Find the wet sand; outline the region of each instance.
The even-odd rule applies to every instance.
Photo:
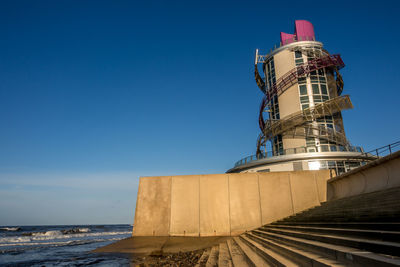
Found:
[[[159,255],[182,252],[187,252],[199,250],[207,248],[225,241],[232,237],[158,237],[135,237],[137,236],[127,238],[106,246],[97,249],[92,252],[99,253],[126,253],[139,256],[154,255]]]
[[[205,249],[230,239],[232,237],[131,237],[97,249],[91,252],[98,253],[109,253],[128,254],[131,259],[131,266],[194,266],[199,260]]]

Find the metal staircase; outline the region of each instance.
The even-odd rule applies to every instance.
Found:
[[[266,142],[275,136],[281,134],[288,135],[294,137],[316,137],[348,148],[350,144],[343,133],[339,132],[334,129],[310,124],[317,118],[328,115],[332,116],[342,110],[352,108],[352,105],[349,96],[340,97],[343,90],[343,79],[338,70],[345,66],[339,54],[331,55],[323,49],[317,54],[311,47],[297,46],[290,49],[293,51],[299,51],[314,59],[307,62],[294,68],[285,74],[269,87],[261,76],[258,70],[258,64],[262,63],[264,68],[269,56],[259,55],[257,49],[255,59],[255,79],[258,86],[264,94],[260,107],[259,114],[259,125],[261,133],[257,140],[257,157],[262,154],[261,148],[265,146]],[[336,75],[337,97],[324,102],[279,120],[265,120],[264,115],[265,112],[270,112],[271,103],[272,99],[276,99],[289,88],[298,82],[298,78],[305,77],[314,71],[325,68],[330,68]]]
[[[333,129],[316,125],[307,124],[307,122],[311,122],[321,117],[329,115],[331,116],[340,111],[353,108],[351,101],[348,95],[339,96],[314,106],[292,114],[280,120],[271,120],[271,119],[264,121],[261,111],[260,114],[259,126],[262,131],[257,141],[257,154],[261,153],[260,148],[269,140],[275,136],[283,133],[296,136],[304,136],[308,137],[317,136],[322,139],[330,141],[335,141],[335,143],[346,146],[350,146],[349,142],[343,134]],[[307,131],[307,129],[313,129],[318,131]],[[297,130],[303,127],[303,131]]]

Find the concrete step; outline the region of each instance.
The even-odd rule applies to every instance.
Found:
[[[366,213],[371,215],[385,213],[390,212],[399,214],[400,208],[400,203],[396,204],[398,205],[384,205],[380,206],[360,207],[355,206],[349,207],[327,208],[322,209],[322,208],[317,209],[298,214],[295,215],[298,217],[308,216],[312,216],[329,213],[334,214],[346,214],[349,212],[355,214],[362,214]]]
[[[216,245],[212,247],[207,261],[206,263],[206,267],[216,267],[218,265],[218,261],[219,247],[220,246]]]
[[[388,231],[396,231],[400,232],[400,223],[392,222],[290,222],[277,221],[270,224],[273,225],[286,225],[290,226],[321,227],[336,228],[359,229],[369,230]]]
[[[228,247],[226,242],[224,242],[219,244],[219,251],[218,262],[218,266],[223,267],[228,267],[232,266],[231,256],[230,255]]]
[[[303,211],[297,214],[310,214],[328,210],[332,211],[349,210],[355,209],[360,210],[378,210],[382,208],[386,209],[390,209],[393,207],[398,208],[400,205],[400,203],[398,203],[398,200],[384,201],[379,202],[379,201],[372,202],[372,199],[371,201],[357,205],[356,203],[346,203],[346,205],[342,204],[330,205],[317,206],[311,209]]]
[[[365,211],[359,210],[346,210],[348,211],[343,210],[334,212],[328,210],[320,213],[308,214],[300,214],[286,218],[278,222],[311,221],[317,222],[315,221],[327,222],[331,221],[346,222],[398,222],[398,218],[400,217],[400,206],[396,209],[390,209],[386,210],[382,209],[380,211],[366,210]]]
[[[245,243],[265,260],[272,266],[300,266],[300,265],[293,261],[279,254],[267,247],[249,238],[245,235],[240,236],[240,237]]]
[[[337,207],[323,206],[316,207],[313,209],[299,213],[298,215],[315,214],[328,211],[331,212],[335,212],[346,211],[348,210],[357,212],[358,211],[374,211],[378,212],[382,210],[391,211],[393,210],[398,211],[400,206],[400,203],[396,202],[386,203],[370,203],[366,203],[362,205],[338,206]]]
[[[396,215],[391,213],[392,214],[388,214],[384,215],[382,214],[380,218],[378,218],[375,216],[366,215],[360,216],[353,215],[353,217],[344,215],[343,216],[339,216],[329,215],[330,214],[316,216],[307,218],[308,217],[302,218],[296,218],[289,220],[292,222],[334,222],[338,223],[343,222],[369,222],[373,221],[380,222],[398,222],[400,215]]]
[[[290,246],[277,242],[273,240],[264,238],[250,233],[246,233],[246,236],[251,239],[256,243],[263,247],[268,247],[280,254],[284,259],[290,259],[291,263],[284,262],[284,266],[346,266],[339,262],[320,255],[319,254],[303,250],[303,249]]]
[[[253,231],[258,233],[268,232],[275,233],[289,236],[318,241],[326,243],[344,246],[356,248],[373,252],[391,255],[396,256],[400,256],[400,243],[391,242],[368,239],[362,238],[357,238],[340,235],[337,235],[333,233],[326,234],[314,233],[305,233],[297,230],[287,229],[274,228],[270,227],[265,227],[265,228],[258,230]]]
[[[400,240],[400,231],[391,231],[373,230],[357,229],[334,227],[325,227],[303,226],[297,226],[289,225],[275,224],[273,225],[267,225],[261,228],[264,229],[276,229],[274,228],[282,229],[298,231],[305,233],[316,233],[334,235],[353,237],[359,237],[367,239],[397,242]]]
[[[340,206],[345,207],[355,206],[359,206],[361,207],[366,206],[369,202],[369,204],[380,205],[384,203],[389,204],[394,203],[392,204],[396,204],[396,200],[400,195],[400,194],[395,194],[397,195],[389,195],[375,196],[367,198],[363,198],[363,196],[361,195],[353,197],[340,199],[321,203],[321,207],[330,207],[332,208]]]
[[[196,267],[205,267],[211,251],[211,248],[209,248],[205,250],[200,258],[198,262],[195,266]]]
[[[252,266],[250,261],[249,260],[240,248],[232,238],[231,240],[227,240],[227,244],[231,257],[233,265],[233,266],[237,267],[244,266]]]
[[[271,225],[275,225],[298,226],[310,227],[333,228],[343,228],[352,229],[385,231],[395,231],[400,232],[400,223],[378,222],[340,222],[336,223],[328,222],[278,222],[271,223]]]
[[[388,200],[394,200],[400,196],[400,192],[399,188],[395,188],[396,191],[389,191],[391,190],[377,192],[369,193],[353,196],[343,198],[324,202],[321,203],[322,206],[330,205],[343,204],[345,205],[349,203],[349,199],[351,203],[358,204],[362,203],[360,204],[369,203],[365,201],[370,201],[374,199],[375,203]]]
[[[370,221],[372,216],[379,217],[383,216],[388,217],[393,217],[394,212],[397,218],[399,216],[400,206],[398,199],[400,199],[400,187],[359,195],[341,199],[325,202],[320,206],[315,207],[286,218],[286,222],[295,219],[298,221],[301,218],[308,217],[314,217],[318,215],[325,216],[337,216],[335,217],[349,216],[349,212],[352,216],[357,215],[366,215],[371,216],[369,219]]]
[[[335,202],[339,202],[343,201],[344,202],[347,200],[357,201],[360,200],[367,200],[372,199],[376,200],[393,198],[398,197],[400,196],[400,187],[393,187],[395,188],[386,189],[374,192],[366,193],[361,194],[340,199],[337,199],[332,201],[324,202],[324,204],[327,204]]]
[[[323,242],[288,236],[274,233],[266,232],[258,233],[253,233],[251,234],[266,240],[271,240],[278,243],[304,250],[324,256],[336,261],[348,264],[362,266],[400,266],[400,259],[392,256],[379,254],[367,251],[349,247],[324,243]]]
[[[250,262],[249,266],[258,266],[256,267],[263,266],[272,266],[254,251],[245,243],[241,239],[240,237],[234,237],[234,240],[246,256],[247,258]]]

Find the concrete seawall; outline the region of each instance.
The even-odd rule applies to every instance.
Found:
[[[269,173],[250,173],[198,175],[155,177],[141,177],[139,186],[135,216],[133,236],[234,236],[317,205],[326,200],[326,182],[329,178],[329,170],[322,170],[318,171],[277,172]]]
[[[329,180],[328,185],[327,200],[332,200],[368,193],[400,186],[400,150],[390,155],[369,163],[366,165]]]

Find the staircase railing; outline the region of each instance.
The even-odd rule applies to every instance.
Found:
[[[365,152],[365,154],[371,154],[377,157],[378,158],[390,155],[395,152],[399,150],[400,150],[400,141],[397,141],[397,142],[381,147],[375,149],[368,152]]]

